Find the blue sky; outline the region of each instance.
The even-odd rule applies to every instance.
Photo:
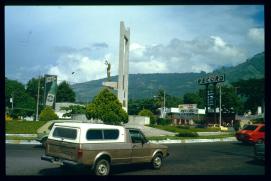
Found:
[[[57,75],[59,80],[66,80],[72,83],[78,83],[106,77],[106,71],[105,58],[112,64],[111,75],[117,75],[118,61],[119,31],[120,21],[124,21],[126,27],[130,27],[130,44],[129,73],[177,73],[206,71],[210,72],[222,66],[234,66],[245,61],[253,55],[264,51],[264,8],[260,5],[243,5],[239,6],[233,5],[185,5],[178,6],[5,6],[5,73],[6,77],[25,83],[33,77],[45,74],[52,74]]]

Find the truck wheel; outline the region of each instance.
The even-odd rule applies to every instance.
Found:
[[[153,168],[156,169],[160,169],[162,165],[162,154],[160,153],[159,153],[155,154],[155,156],[153,158],[151,163]]]
[[[101,160],[98,160],[95,166],[95,175],[100,176],[105,176],[109,175],[110,169],[110,165],[108,161],[109,160],[103,159],[99,159]]]

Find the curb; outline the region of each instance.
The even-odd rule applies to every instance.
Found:
[[[28,144],[37,145],[41,145],[41,143],[37,141],[33,140],[6,140],[5,143],[8,144]]]
[[[224,138],[208,139],[195,139],[179,140],[160,140],[158,141],[150,140],[151,143],[168,144],[175,143],[197,143],[214,142],[233,142],[237,141],[235,137],[227,137],[229,138]]]
[[[37,134],[4,134],[7,136],[12,136],[25,137],[37,137]]]

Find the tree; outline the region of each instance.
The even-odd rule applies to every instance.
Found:
[[[233,87],[234,86],[236,93],[237,94],[241,96],[241,97],[244,101],[244,107],[245,111],[251,110],[251,111],[253,114],[257,112],[257,107],[260,106],[264,106],[265,95],[264,94],[264,83],[265,85],[264,79],[250,79],[248,80],[241,80],[237,82],[232,83]]]
[[[32,97],[36,100],[37,100],[38,90],[38,85],[40,80],[39,93],[39,105],[43,105],[44,99],[44,78],[32,78],[31,81],[30,79],[26,85],[26,92]]]
[[[166,107],[178,107],[181,103],[182,105],[183,101],[182,97],[178,97],[169,95],[166,95]]]
[[[150,122],[151,124],[155,124],[156,120],[156,118],[154,114],[149,110],[148,109],[144,109],[140,111],[138,115],[143,116],[151,117],[150,118]]]
[[[71,105],[67,107],[62,107],[59,109],[67,111],[68,112],[62,115],[65,117],[71,117],[72,114],[85,114],[86,112],[86,108],[85,106],[77,105]]]
[[[75,94],[73,90],[72,90],[70,86],[66,81],[62,81],[59,85],[57,89],[56,100],[56,102],[75,102]]]
[[[222,103],[221,108],[222,106],[222,112],[225,113],[242,113],[243,111],[243,104],[240,98],[236,95],[234,87],[228,86],[222,86],[221,91],[221,97]],[[217,106],[219,106],[219,93],[216,97]],[[219,90],[217,90],[218,94],[219,92]],[[217,89],[219,89],[218,87]]]
[[[156,104],[160,107],[164,107],[164,97],[167,97],[165,96],[167,95],[164,96],[165,92],[163,91],[165,90],[159,89],[156,96],[155,95],[156,100]]]
[[[106,124],[114,124],[118,125],[123,122],[123,123],[127,123],[128,121],[128,115],[122,108],[122,106],[117,97],[107,88],[103,88],[94,98],[92,102],[86,107],[86,117],[89,119],[97,119],[101,120]]]
[[[46,106],[41,112],[39,118],[40,121],[47,121],[54,120],[58,119],[58,117],[52,108],[48,106]]]
[[[28,94],[27,94],[23,84],[15,80],[10,80],[6,78],[5,81],[5,105],[7,106],[11,113],[10,113],[12,117],[16,118],[20,116],[25,117],[34,115],[35,111],[35,99]],[[10,98],[12,98],[13,104],[13,110],[11,110],[12,108],[12,103],[10,102]]]
[[[201,92],[200,91],[197,93],[187,93],[183,96],[183,100],[184,104],[197,104],[200,108],[204,107],[203,104],[204,106],[204,101],[202,96],[200,96]]]

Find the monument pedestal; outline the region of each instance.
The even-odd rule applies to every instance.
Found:
[[[108,87],[115,89],[113,90],[118,90],[118,82],[103,82],[102,85]]]

